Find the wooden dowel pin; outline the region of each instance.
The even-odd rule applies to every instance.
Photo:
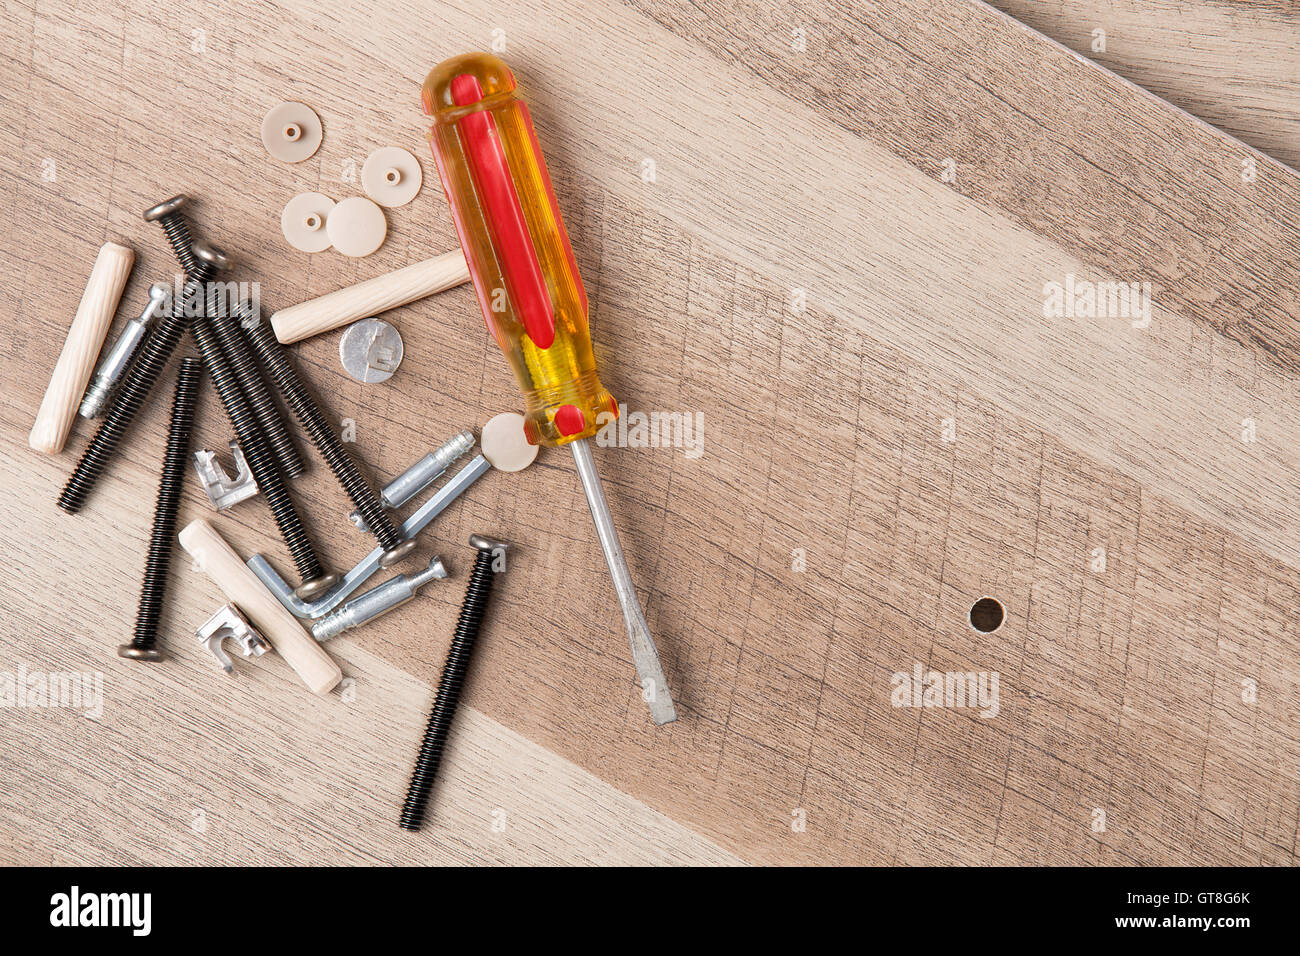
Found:
[[[258,630],[275,651],[284,658],[313,692],[323,694],[334,688],[342,679],[341,669],[266,586],[262,584],[233,549],[207,521],[198,519],[186,526],[178,535],[181,545]]]
[[[58,454],[64,446],[133,265],[134,253],[129,247],[108,241],[99,251],[75,316],[72,322],[29,436],[29,444],[33,449],[46,454]]]
[[[271,317],[272,328],[280,343],[289,344],[380,313],[468,282],[470,277],[463,253],[458,249],[275,312]]]

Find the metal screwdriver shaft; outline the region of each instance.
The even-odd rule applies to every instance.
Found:
[[[625,621],[634,662],[654,723],[661,725],[676,720],[676,713],[665,676],[638,597],[630,576],[587,439],[581,439],[569,443]]]

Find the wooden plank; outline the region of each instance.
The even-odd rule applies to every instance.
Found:
[[[328,647],[344,669],[345,683],[329,697],[312,696],[285,662],[271,654],[252,663],[236,656],[236,677],[227,677],[191,633],[226,597],[180,552],[166,618],[168,664],[143,666],[117,658],[112,648],[128,635],[148,527],[129,486],[153,483],[152,469],[126,466],[121,494],[77,519],[56,513],[47,489],[60,472],[56,464],[44,465],[34,481],[26,463],[0,458],[0,479],[8,489],[29,489],[36,508],[7,494],[0,502],[0,519],[9,530],[34,517],[62,539],[57,560],[6,537],[4,556],[21,588],[0,590],[0,744],[8,783],[0,797],[0,864],[176,864],[544,864],[607,863],[734,865],[742,861],[685,827],[471,707],[460,707],[424,828],[412,836],[396,824],[433,695],[431,684],[341,637]],[[439,584],[446,604],[436,616],[421,605],[418,626],[444,654],[462,585]],[[85,675],[88,694],[76,706],[50,707],[36,689],[55,674]],[[95,542],[89,574],[67,564],[75,540]],[[182,521],[210,512],[192,487],[183,506]],[[13,681],[22,679],[29,693],[15,698]]]
[[[518,4],[486,21],[480,8],[292,4],[281,8],[235,0],[213,20],[166,8],[5,7],[3,72],[6,186],[0,265],[15,280],[0,296],[0,430],[20,450],[94,248],[117,235],[138,250],[127,306],[175,268],[139,210],[182,188],[196,196],[195,230],[232,252],[271,310],[453,247],[455,239],[429,163],[421,197],[391,214],[386,246],[361,262],[285,249],[277,214],[294,192],[358,193],[345,174],[380,144],[421,147],[413,90],[433,58],[489,44],[498,28],[529,98],[588,289],[603,380],[633,410],[702,413],[702,455],[679,448],[601,449],[599,467],[683,717],[658,731],[647,722],[603,563],[568,455],[546,451],[527,473],[487,476],[427,536],[454,574],[395,615],[334,641],[359,695],[310,705],[281,661],[258,661],[224,683],[186,638],[218,596],[186,567],[168,615],[174,664],[142,671],[110,656],[130,627],[168,404],[156,396],[83,516],[63,516],[52,502],[89,429],[80,424],[63,458],[5,457],[0,552],[26,587],[4,593],[0,667],[104,669],[117,715],[111,728],[86,728],[61,711],[6,723],[3,754],[57,752],[68,761],[53,777],[27,764],[22,786],[43,799],[0,805],[11,860],[32,862],[51,833],[70,859],[246,861],[256,845],[277,860],[339,860],[845,862],[1295,862],[1297,636],[1287,617],[1300,584],[1295,323],[1299,177],[977,3],[805,4],[775,15],[759,5]],[[362,387],[339,372],[336,334],[299,345],[296,359],[377,475],[394,474],[450,433],[519,403],[467,287],[390,313],[406,340],[406,364],[388,385]],[[395,841],[390,819],[460,601],[470,531],[493,531],[517,546],[477,651],[460,759],[447,769],[430,835]],[[1153,322],[1044,316],[1045,284],[1076,280],[1152,282]],[[891,706],[897,677],[916,668],[998,675],[997,711]],[[260,115],[282,97],[312,102],[326,123],[322,151],[299,167],[272,165],[257,140]],[[321,467],[293,485],[331,566],[349,567],[369,546],[343,519],[349,505]],[[266,822],[217,846],[190,838],[188,777],[205,806],[266,805]],[[288,562],[260,503],[218,519],[235,548]],[[967,612],[982,594],[1002,600],[1008,620],[991,635],[972,630]],[[229,431],[209,389],[196,431],[217,448]],[[493,807],[524,819],[502,837],[482,828]],[[1239,181],[1244,156],[1257,156],[1259,178]],[[182,519],[207,512],[191,486]]]
[[[1174,0],[1093,0],[1066,3],[1059,0],[991,0],[991,5],[1166,100],[1294,168],[1300,168],[1300,121],[1295,108],[1300,99],[1300,75],[1295,68],[1295,37],[1300,24],[1300,10],[1294,3],[1259,0],[1185,3]]]

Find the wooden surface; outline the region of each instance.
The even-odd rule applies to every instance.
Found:
[[[103,715],[29,708],[1,710],[0,861],[215,862],[1294,863],[1300,805],[1300,520],[1300,324],[1300,175],[979,3],[906,0],[891,4],[565,3],[511,5],[507,12],[423,3],[264,6],[240,0],[195,12],[158,4],[7,4],[0,74],[3,203],[0,427],[4,428],[0,669],[103,671]],[[182,189],[196,198],[194,230],[235,255],[269,311],[453,248],[455,238],[423,144],[417,84],[440,57],[493,44],[494,29],[526,92],[586,282],[603,381],[630,409],[702,413],[703,455],[670,448],[598,449],[598,465],[682,718],[656,730],[638,696],[622,625],[571,461],[549,450],[526,473],[488,475],[424,535],[453,571],[404,609],[328,644],[350,681],[318,700],[270,656],[222,676],[191,633],[223,599],[182,554],[165,622],[171,662],[152,668],[116,659],[134,615],[169,401],[157,395],[81,516],[64,516],[53,501],[91,431],[80,422],[61,458],[31,454],[25,437],[97,246],[114,237],[137,249],[127,308],[175,268],[142,209]],[[336,332],[297,345],[297,362],[338,419],[355,421],[357,454],[387,477],[454,432],[519,402],[467,286],[387,314],[405,337],[406,361],[389,383],[361,387],[339,369]],[[488,617],[427,830],[402,835],[395,818],[465,584],[471,531],[499,534],[516,546]],[[386,246],[361,262],[286,248],[278,212],[295,192],[360,193],[342,174],[388,143],[420,153],[426,185],[414,204],[390,212]],[[891,707],[891,675],[923,668],[998,673],[999,711]],[[1068,279],[1152,283],[1153,320],[1044,318],[1044,285]],[[343,570],[370,548],[346,521],[347,503],[320,463],[293,487],[331,564]],[[287,97],[313,104],[326,126],[321,151],[298,167],[270,162],[257,137],[262,114]],[[213,519],[234,546],[291,568],[263,504]],[[991,635],[971,629],[967,612],[982,594],[1002,600],[1009,618]],[[209,388],[196,427],[205,447],[223,448],[229,430]],[[212,514],[191,481],[180,521]]]
[[[1042,33],[1292,167],[1300,170],[1300,78],[1296,49],[1300,27],[1300,5],[1291,0],[1109,0],[991,0],[993,5]]]

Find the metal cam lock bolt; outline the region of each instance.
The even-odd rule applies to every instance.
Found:
[[[356,628],[383,615],[412,600],[424,585],[436,579],[447,578],[447,572],[440,559],[435,555],[427,568],[417,573],[397,576],[346,603],[336,611],[316,622],[312,627],[313,636],[319,641],[324,641],[345,631]]]
[[[165,314],[170,302],[170,292],[164,284],[154,284],[149,289],[150,300],[140,315],[127,323],[119,337],[97,368],[79,409],[80,416],[92,420],[102,414],[118,384],[156,318]]]
[[[452,463],[473,448],[476,439],[472,431],[464,430],[424,457],[386,485],[380,492],[380,503],[386,509],[397,509],[406,504],[443,474]],[[368,525],[359,510],[354,510],[349,516],[349,520],[362,531],[368,531]]]

